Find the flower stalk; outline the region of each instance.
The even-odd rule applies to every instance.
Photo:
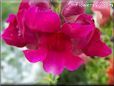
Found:
[[[56,85],[57,81],[59,77],[60,76],[55,76],[51,74],[49,74],[49,84],[52,85]]]

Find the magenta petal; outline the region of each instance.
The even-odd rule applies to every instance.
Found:
[[[76,21],[74,22],[79,23],[83,25],[87,25],[90,24],[94,25],[94,21],[92,15],[86,14],[82,13],[84,14],[80,14],[76,20]]]
[[[33,6],[35,7],[31,7],[30,10],[29,8],[26,14],[25,22],[28,28],[29,28],[33,31],[40,32],[38,31],[45,32],[51,32],[58,31],[60,28],[60,20],[59,16],[55,13],[48,9],[41,9],[37,7]]]
[[[65,1],[65,3],[64,3],[64,1],[62,1],[64,3],[63,5],[64,5],[63,11],[62,11],[63,16],[65,16],[65,17],[69,17],[69,16],[78,15],[78,14],[84,13],[84,4],[86,3],[86,0],[81,0],[80,2],[79,0],[69,0],[69,1]],[[64,4],[66,4],[65,6]]]
[[[50,8],[51,4],[50,6],[50,0],[31,0],[30,3],[32,5],[38,6],[38,7],[46,9]]]
[[[38,38],[37,33],[36,33],[32,31],[24,24],[25,14],[27,10],[28,9],[21,8],[23,9],[19,10],[17,15],[18,25],[20,29],[21,34],[23,35],[24,39],[25,40],[27,44],[27,48],[32,49],[36,49],[38,46]],[[27,2],[22,2],[25,3]],[[25,4],[25,6],[26,6],[26,5]],[[22,7],[23,7],[23,6],[22,5]]]
[[[32,49],[36,49],[40,46],[38,46],[39,39],[38,34],[29,30],[29,28],[25,28],[24,35],[25,40],[27,44],[27,48]]]
[[[22,0],[19,7],[19,11],[22,10],[28,9],[29,7],[29,0]]]
[[[4,31],[2,35],[3,40],[8,44],[11,45],[19,47],[24,47],[26,43],[25,42],[22,36],[19,36],[19,33],[16,31],[19,31],[15,29],[17,28],[13,29],[13,27],[10,27],[5,30]]]
[[[5,29],[2,35],[3,40],[8,44],[11,45],[19,47],[23,47],[27,44],[26,43],[21,33],[20,32],[19,27],[18,29],[16,17],[15,15],[10,15],[7,21],[8,22],[10,23],[8,27],[8,28]]]
[[[64,10],[63,11],[63,16],[67,17],[80,14],[84,12],[84,8],[80,6],[74,6],[76,5],[72,6],[74,5],[70,6],[67,6],[69,7]]]
[[[9,23],[13,23],[17,20],[15,18],[17,17],[13,14],[10,14],[6,21]]]
[[[25,56],[27,59],[29,61],[33,63],[40,61],[42,61],[46,58],[47,54],[47,51],[45,49],[41,48],[37,50],[27,50],[23,51]]]
[[[79,68],[84,62],[81,58],[77,56],[69,55],[67,53],[65,60],[66,58],[66,65],[65,63],[66,69],[67,69],[71,71],[73,71]]]
[[[49,52],[46,58],[43,62],[43,66],[46,72],[51,73],[55,75],[57,75],[61,74],[64,68],[64,59],[63,54],[55,52]]]
[[[92,25],[84,25],[76,23],[71,23],[73,24],[64,24],[62,30],[63,28],[64,33],[68,35],[74,39],[75,41],[75,45],[76,47],[81,49],[87,45],[90,39],[92,34],[93,34],[94,28],[94,26]]]
[[[110,55],[112,51],[111,50],[106,44],[101,41],[100,37],[100,33],[98,29],[96,29],[94,33],[92,38],[91,39],[89,43],[84,50],[85,54],[89,56],[97,56],[104,57],[109,55],[109,53]]]

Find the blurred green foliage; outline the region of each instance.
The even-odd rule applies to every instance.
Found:
[[[106,72],[107,69],[106,69],[109,64],[108,63],[105,59],[99,58],[94,58],[93,60],[89,62],[85,65],[82,66],[77,70],[73,72],[70,72],[66,70],[64,72],[61,76],[60,74],[60,78],[58,80],[58,84],[64,84],[75,85],[79,84],[77,85],[85,85],[83,84],[89,85],[93,84],[94,85],[103,85],[107,84],[107,78],[108,80]]]
[[[7,18],[10,13],[12,13],[16,14],[16,13],[18,10],[19,2],[9,2],[3,1],[2,4],[2,21],[3,21]]]

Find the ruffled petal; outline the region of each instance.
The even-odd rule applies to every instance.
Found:
[[[34,32],[29,29],[25,24],[25,14],[27,10],[27,7],[26,10],[23,6],[24,3],[26,7],[27,2],[23,2],[21,7],[21,5],[20,4],[21,9],[18,11],[17,16],[18,25],[20,29],[20,32],[23,36],[26,42],[27,46],[27,48],[32,49],[36,49],[38,46],[38,38],[37,33]],[[23,7],[23,8],[22,9],[22,7]]]
[[[68,35],[74,39],[74,41],[76,48],[81,49],[86,45],[87,45],[93,33],[95,27],[92,25],[84,25],[76,23],[71,23],[73,24],[64,24],[62,30],[63,28],[63,32]]]
[[[8,22],[10,23],[8,27],[8,28],[5,29],[2,35],[3,40],[4,40],[7,44],[19,47],[23,47],[27,44],[26,43],[21,33],[20,32],[20,31],[17,24],[16,16],[14,15],[10,15],[7,21]]]
[[[73,15],[77,15],[82,13],[84,13],[84,4],[86,3],[86,0],[81,0],[80,2],[79,0],[69,0],[69,1],[64,1],[64,0],[62,0],[63,4],[62,5],[64,5],[64,8],[63,8],[62,15],[66,17],[73,16]],[[64,2],[65,2],[65,3]],[[66,4],[66,5],[65,5]],[[63,6],[62,7],[63,7]]]
[[[75,21],[75,23],[79,23],[83,25],[94,25],[94,21],[92,15],[86,14],[82,13],[84,14],[80,14]]]
[[[25,50],[23,51],[25,56],[29,62],[36,63],[34,62],[42,61],[46,58],[47,54],[47,51],[45,49],[41,48],[37,49],[39,50]]]
[[[61,74],[64,68],[64,60],[63,53],[59,53],[51,51],[50,51],[47,56],[46,58],[43,62],[43,66],[45,71],[49,73],[51,73],[55,75],[57,75]]]
[[[89,56],[97,56],[104,57],[109,55],[110,53],[111,55],[111,50],[106,44],[101,41],[100,37],[100,33],[98,29],[96,29],[90,41],[86,47],[84,49],[84,53]]]
[[[17,24],[16,17],[14,14],[9,14],[9,16],[6,21],[11,24],[15,23],[16,24]]]
[[[74,56],[71,54],[67,55],[69,54],[67,52],[65,58],[66,62],[65,60],[65,65],[66,69],[71,70],[69,71],[73,71],[77,69],[83,64],[84,64],[84,60],[83,60],[79,57],[78,56]]]
[[[58,31],[60,28],[60,19],[58,15],[58,14],[55,13],[48,9],[41,9],[37,7],[33,6],[34,7],[30,7],[27,12],[26,15],[25,19],[25,23],[28,27],[29,28],[33,31],[40,32],[38,31],[43,32],[51,32]]]
[[[25,10],[29,8],[30,4],[29,6],[29,1],[31,0],[22,0],[19,6],[19,12],[21,10]]]

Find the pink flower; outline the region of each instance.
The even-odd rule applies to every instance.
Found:
[[[85,57],[86,55],[91,56],[99,56],[104,57],[110,54],[111,50],[106,44],[102,42],[100,38],[100,34],[99,30],[95,27],[92,17],[92,16],[85,14],[80,14],[77,18],[76,17],[74,22],[66,22],[63,24],[61,24],[59,15],[56,13],[52,11],[52,9],[44,3],[40,5],[39,6],[39,2],[37,3],[29,2],[29,0],[23,0],[21,4],[20,5],[17,15],[15,15],[9,16],[8,20],[10,24],[9,25],[9,26],[4,32],[2,36],[4,40],[7,44],[19,47],[24,47],[25,45],[28,49],[23,51],[25,56],[30,62],[34,63],[39,61],[43,63],[43,66],[46,72],[51,73],[58,75],[62,73],[64,69],[65,68],[71,71],[73,71],[79,68],[84,62],[82,58],[83,54]]]
[[[99,30],[95,28],[94,23],[91,16],[86,14],[81,14],[74,23],[66,23],[62,26],[61,30],[55,32],[49,33],[41,34],[39,40],[39,48],[35,50],[25,50],[24,52],[25,56],[29,61],[34,63],[35,62],[41,61],[46,72],[52,73],[56,75],[61,74],[64,69],[65,68],[71,71],[73,71],[80,67],[84,62],[84,60],[80,57],[79,56],[84,53],[89,56],[106,56],[110,54],[111,53],[111,49],[107,46],[106,45],[106,44],[101,41],[100,37]]]
[[[92,10],[95,14],[96,12],[97,22],[101,25],[103,25],[109,20],[110,16],[110,9],[111,11],[110,4],[110,0],[95,0],[93,3]]]

